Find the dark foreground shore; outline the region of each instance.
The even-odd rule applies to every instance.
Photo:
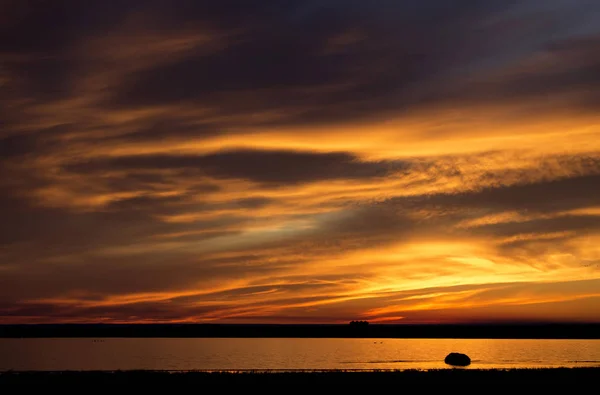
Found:
[[[97,393],[129,390],[138,393],[164,391],[169,394],[179,390],[193,393],[228,393],[234,391],[269,393],[298,393],[304,391],[322,393],[343,391],[372,393],[376,392],[411,393],[418,391],[442,391],[452,393],[486,393],[502,391],[516,391],[520,393],[529,390],[541,393],[540,391],[576,390],[595,387],[600,379],[600,368],[557,368],[553,369],[522,369],[500,370],[455,369],[424,371],[411,370],[405,371],[378,371],[372,372],[350,371],[302,372],[248,372],[236,373],[135,371],[99,372],[8,372],[0,373],[0,388],[4,390],[33,391],[51,391],[89,393]]]

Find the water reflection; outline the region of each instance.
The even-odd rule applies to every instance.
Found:
[[[452,368],[442,362],[449,352],[460,352],[471,356],[472,364],[467,368],[514,368],[600,366],[600,340],[513,340],[491,339],[380,339],[295,339],[275,338],[259,339],[237,338],[211,338],[181,339],[177,338],[129,339],[0,339],[0,370],[128,370],[135,369],[168,370],[302,370],[310,369],[377,370]]]

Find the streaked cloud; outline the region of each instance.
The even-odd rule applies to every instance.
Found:
[[[600,5],[593,1],[449,2],[341,1],[179,1],[177,7],[168,2],[33,1],[4,1],[0,10],[0,189],[0,319],[4,322],[204,322],[345,322],[356,318],[383,322],[526,321],[600,321],[600,121],[600,51]]]

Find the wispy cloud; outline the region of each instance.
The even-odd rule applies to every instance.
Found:
[[[182,2],[176,7],[163,0],[117,4],[63,0],[54,2],[5,1],[0,9],[0,189],[0,320],[4,322],[134,322],[177,321],[345,322],[358,317],[374,321],[435,322],[514,320],[598,321],[600,268],[600,105],[599,5],[592,1],[525,1],[513,3],[429,1],[427,5],[353,1],[262,1]]]

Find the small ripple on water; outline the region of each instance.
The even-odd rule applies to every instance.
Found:
[[[373,361],[343,361],[339,363],[346,364],[370,364],[389,363],[420,363],[433,362],[437,362],[434,360],[377,360]]]

